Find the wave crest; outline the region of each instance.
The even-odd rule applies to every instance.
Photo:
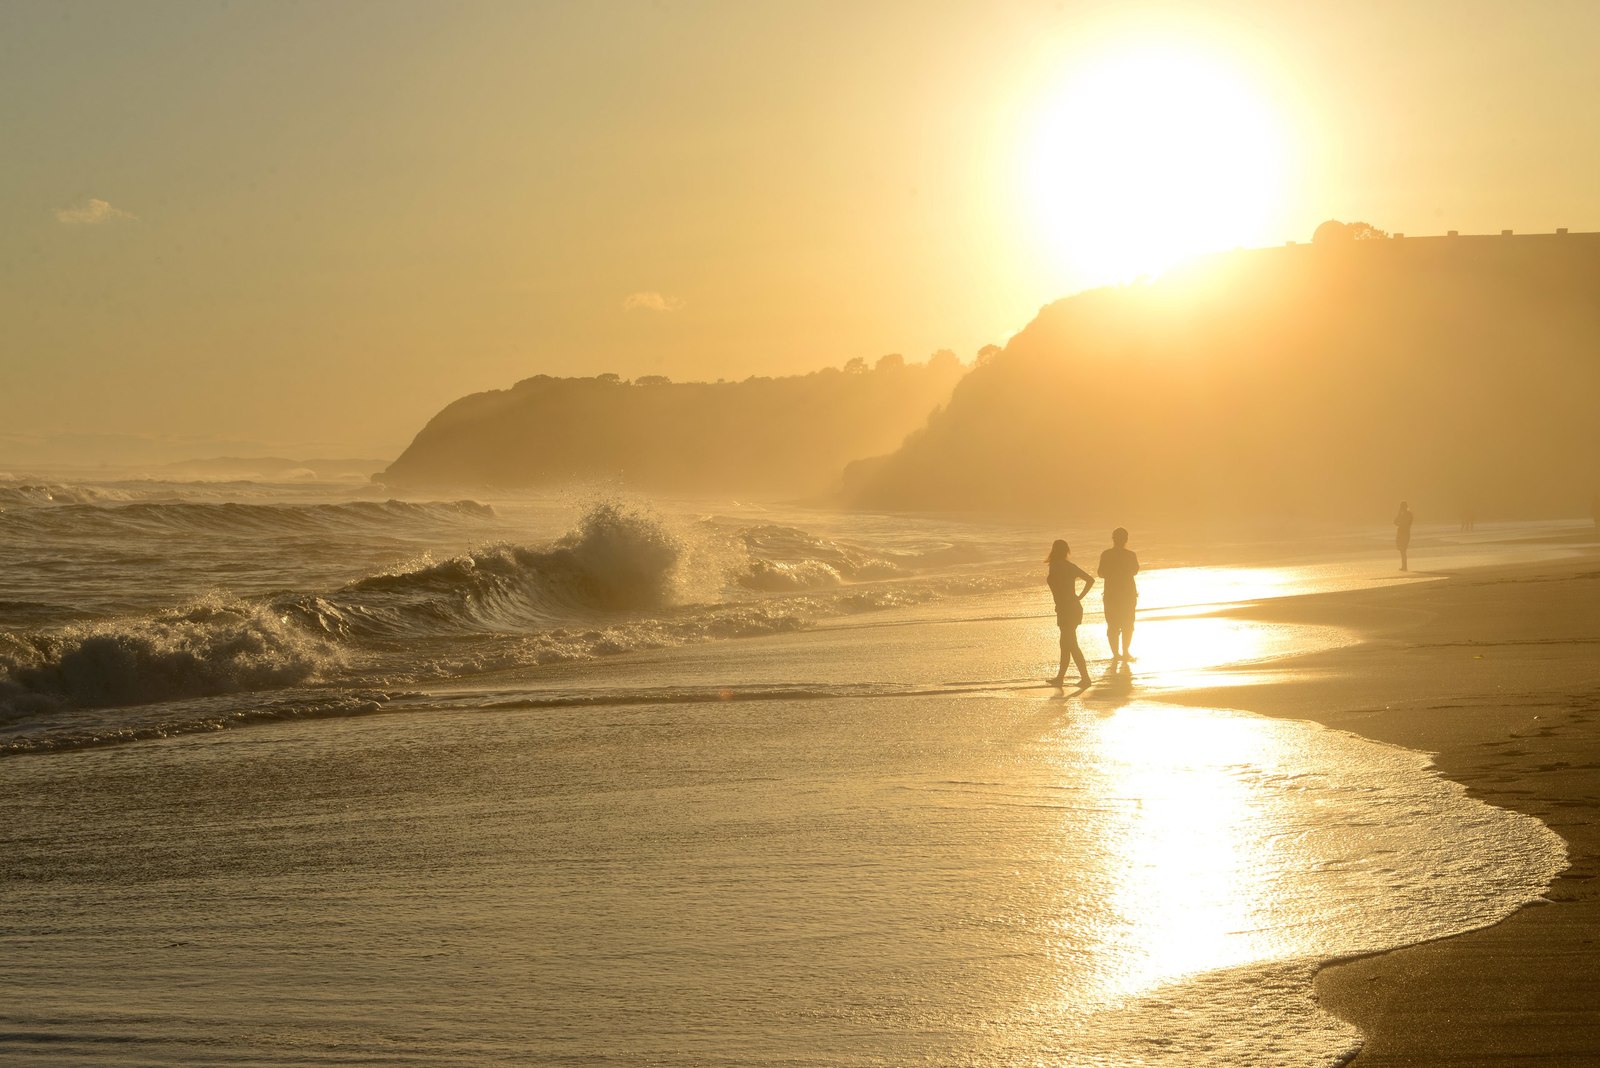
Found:
[[[335,649],[264,606],[211,595],[181,609],[144,619],[80,625],[45,634],[0,636],[0,711],[21,715],[70,705],[93,707],[139,704],[288,686],[306,682],[340,659]]]
[[[316,629],[332,633],[389,635],[410,632],[517,630],[612,613],[659,611],[687,600],[696,585],[696,570],[707,554],[698,550],[693,540],[650,511],[604,501],[585,512],[576,529],[543,550],[502,542],[440,561],[428,560],[354,581],[328,597],[299,600],[285,607],[305,615]]]
[[[662,517],[647,506],[607,500],[590,505],[569,533],[538,548],[506,542],[483,545],[440,561],[425,557],[321,593],[295,592],[245,599],[216,594],[174,610],[136,617],[0,634],[0,725],[16,722],[7,732],[33,738],[69,722],[86,738],[121,738],[187,723],[228,723],[286,699],[295,708],[323,708],[329,694],[289,693],[268,699],[265,692],[329,683],[383,687],[717,640],[788,632],[828,617],[919,603],[994,581],[987,575],[920,577],[934,560],[962,563],[974,555],[965,545],[904,544],[898,549],[834,542],[788,526],[731,528],[723,522]],[[491,517],[494,512],[474,502],[418,505],[390,501],[319,505],[244,505],[147,502],[120,506],[66,504],[28,510],[34,515],[180,517],[211,524],[356,523]],[[137,705],[162,706],[108,717],[93,710]]]
[[[110,490],[87,486],[0,478],[0,508],[11,507],[41,507],[91,503],[110,500],[125,500],[128,496]]]

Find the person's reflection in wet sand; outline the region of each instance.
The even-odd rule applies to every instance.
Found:
[[[1130,663],[1126,659],[1113,662],[1096,692],[1110,698],[1118,704],[1123,703],[1131,696],[1134,686],[1134,677]]]

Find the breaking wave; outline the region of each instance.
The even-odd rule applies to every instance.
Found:
[[[93,707],[128,705],[288,686],[305,682],[339,661],[339,651],[263,606],[212,596],[178,610],[144,619],[69,626],[53,632],[0,636],[0,711],[14,716],[58,709],[64,706]]]
[[[107,489],[80,485],[29,481],[13,479],[0,480],[0,509],[11,507],[42,507],[81,504],[130,499],[127,494]]]
[[[959,543],[914,552],[871,549],[820,538],[798,528],[776,525],[761,525],[744,530],[740,535],[751,560],[748,572],[739,578],[741,585],[752,590],[779,592],[836,587],[846,583],[867,582],[904,578],[932,568],[978,562],[983,554],[974,545]]]
[[[86,745],[290,715],[357,715],[368,703],[344,699],[352,687],[374,689],[709,641],[789,632],[825,617],[913,604],[975,588],[972,576],[906,583],[927,560],[967,554],[958,546],[927,553],[879,552],[818,539],[794,528],[758,527],[730,533],[710,522],[667,520],[646,508],[608,501],[592,505],[570,533],[542,547],[497,542],[442,560],[421,558],[319,594],[291,593],[245,599],[218,592],[171,611],[0,634],[0,752],[38,749],[50,736]],[[314,524],[491,517],[491,510],[471,502],[428,505],[362,503],[308,506],[140,504],[86,511],[132,513],[143,522]],[[178,706],[236,694],[226,709]],[[295,690],[288,705],[270,695]],[[134,714],[135,706],[172,706]],[[85,506],[50,508],[56,514]]]
[[[327,596],[288,601],[282,604],[315,631],[344,638],[379,637],[518,631],[618,613],[651,613],[685,601],[701,582],[699,573],[720,566],[721,556],[652,513],[605,501],[590,508],[574,531],[542,550],[503,542],[437,562],[427,559],[402,568],[360,579]],[[710,584],[720,586],[720,575]]]

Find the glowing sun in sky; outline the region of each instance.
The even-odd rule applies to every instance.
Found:
[[[1029,189],[1028,216],[1062,267],[1087,284],[1115,282],[1157,274],[1188,256],[1239,246],[1268,243],[1285,182],[1286,136],[1267,95],[1220,59],[1175,47],[1121,49],[1075,67],[1044,100],[1032,132],[1031,156],[1025,171]]]

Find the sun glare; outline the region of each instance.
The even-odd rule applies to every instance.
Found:
[[[1105,284],[1154,275],[1195,254],[1266,242],[1283,187],[1286,150],[1282,126],[1264,94],[1224,63],[1190,51],[1148,48],[1108,56],[1072,71],[1046,99],[1033,126],[1032,156],[1027,166],[1029,220],[1060,266],[1084,284]]]

